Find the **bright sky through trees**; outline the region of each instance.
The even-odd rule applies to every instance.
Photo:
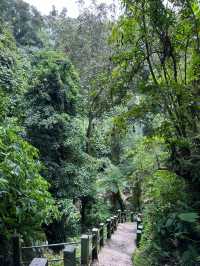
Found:
[[[77,17],[79,12],[78,6],[76,2],[76,0],[24,0],[28,3],[34,6],[43,14],[48,14],[50,10],[51,10],[53,5],[60,11],[65,7],[68,11],[68,15],[71,17]],[[97,2],[102,3],[110,4],[114,1],[112,0],[98,0]],[[92,0],[85,0],[86,5],[90,5],[91,1]]]

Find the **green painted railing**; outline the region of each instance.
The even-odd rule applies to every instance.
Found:
[[[133,212],[127,210],[123,211],[119,210],[113,216],[107,219],[105,223],[100,223],[98,227],[92,229],[91,233],[82,235],[79,242],[61,243],[56,244],[35,246],[27,247],[20,247],[20,238],[17,236],[14,237],[13,254],[13,266],[23,266],[25,265],[22,261],[21,251],[29,249],[49,248],[59,246],[64,246],[62,259],[47,260],[46,258],[34,258],[29,266],[46,266],[52,262],[62,260],[64,265],[65,266],[71,266],[80,265],[87,266],[91,265],[92,261],[98,259],[98,255],[101,249],[104,245],[106,241],[110,239],[112,235],[116,231],[119,224],[129,221],[133,222],[137,220],[137,244],[139,243],[141,236],[142,230],[141,219],[141,215],[136,216]],[[77,258],[76,254],[77,244],[81,244],[81,255],[79,264],[77,262]]]

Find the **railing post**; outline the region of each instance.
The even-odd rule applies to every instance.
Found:
[[[81,238],[81,265],[85,266],[89,266],[91,264],[92,256],[91,258],[92,250],[92,236],[90,235],[82,235]]]
[[[121,216],[121,223],[124,223],[124,211],[122,211]]]
[[[91,242],[93,242],[92,247],[92,260],[96,259],[96,260],[98,259],[99,247],[99,232],[98,228],[93,228],[92,231],[92,237],[93,241]]]
[[[111,237],[111,220],[109,219],[106,220],[107,228],[107,239],[110,239]]]
[[[100,247],[104,246],[104,223],[100,223]]]
[[[137,230],[139,226],[142,222],[141,218],[138,216],[137,217]]]
[[[121,223],[121,210],[116,211],[118,212],[118,223]]]
[[[140,245],[142,231],[138,229],[137,232],[136,239],[136,243],[137,247],[139,247],[139,243]]]
[[[141,214],[138,214],[137,217],[137,237],[136,242],[138,247],[140,242],[141,241],[141,237],[143,228],[142,223]]]
[[[124,210],[124,217],[126,223],[127,221],[127,210]]]
[[[117,229],[117,216],[112,217],[114,218],[114,231],[118,230]]]
[[[110,218],[111,222],[111,234],[115,233],[114,232],[114,217],[112,217]]]
[[[21,243],[19,235],[15,235],[12,237],[13,253],[13,266],[21,266]]]
[[[131,212],[131,222],[134,222],[134,212]]]
[[[64,250],[63,252],[64,262],[64,266],[76,266],[76,249],[75,247],[71,245],[67,245]]]

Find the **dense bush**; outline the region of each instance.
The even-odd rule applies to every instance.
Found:
[[[195,242],[195,238],[200,237],[200,232],[198,224],[198,216],[195,210],[190,207],[190,200],[186,191],[186,186],[185,182],[173,173],[165,170],[155,172],[154,176],[147,177],[143,185],[143,196],[144,208],[143,212],[144,218],[144,231],[139,249],[134,256],[134,262],[136,266],[155,265],[153,266],[168,265],[197,265],[199,251],[198,242]]]
[[[1,21],[0,30],[0,114],[1,112],[0,121],[0,254],[4,256],[9,260],[4,263],[9,266],[11,247],[10,240],[14,233],[20,234],[23,241],[28,242],[43,237],[42,224],[50,222],[54,216],[58,218],[59,213],[54,201],[49,192],[49,185],[40,174],[42,169],[42,165],[39,161],[38,151],[29,143],[24,139],[25,133],[20,126],[20,122],[18,119],[22,114],[19,102],[22,98],[22,93],[26,80],[23,69],[19,51],[16,46],[14,38],[8,28]]]
[[[105,222],[107,218],[109,218],[112,212],[111,211],[111,207],[109,203],[105,201],[105,200],[102,196],[98,195],[95,199],[92,199],[90,203],[87,207],[86,214],[86,219],[85,223],[86,223],[88,227],[97,226],[102,222]]]
[[[0,218],[0,240],[1,238],[0,252],[3,252],[2,255],[6,255],[10,248],[9,241],[14,233],[20,234],[22,238],[25,242],[37,239],[41,236],[42,232],[41,227],[43,223],[48,223],[59,214],[53,199],[48,191],[49,185],[40,174],[41,168],[41,164],[38,160],[38,151],[21,137],[19,129],[11,125],[8,126],[4,125],[0,127]]]
[[[15,77],[16,79],[15,71],[16,73],[16,57],[17,59],[16,52],[17,52],[15,43],[14,39],[8,29],[2,24],[1,26],[0,24],[0,94],[1,98],[0,103],[0,109],[1,115],[0,120],[4,119],[6,115],[8,112],[9,107],[9,103],[11,103],[11,98],[9,97],[14,91],[15,86],[16,82]]]

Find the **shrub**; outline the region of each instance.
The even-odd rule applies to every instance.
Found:
[[[146,178],[143,185],[143,201],[145,201],[144,214],[144,232],[142,237],[141,244],[134,257],[134,262],[136,266],[155,265],[188,265],[186,266],[196,265],[198,258],[198,247],[195,241],[195,236],[199,235],[199,230],[197,225],[198,215],[189,205],[190,201],[186,193],[186,188],[187,186],[184,181],[173,173],[166,171],[158,171],[151,177]]]
[[[9,244],[9,240],[14,233],[20,234],[25,241],[30,241],[38,238],[38,235],[42,233],[41,226],[43,222],[47,223],[51,221],[51,218],[58,216],[58,211],[54,204],[54,201],[48,191],[49,185],[39,173],[41,168],[41,164],[38,160],[38,155],[37,150],[22,138],[19,134],[20,132],[18,128],[9,125],[7,126],[4,125],[4,127],[0,126],[0,244],[0,254],[2,251],[2,255],[6,255],[10,247]]]

